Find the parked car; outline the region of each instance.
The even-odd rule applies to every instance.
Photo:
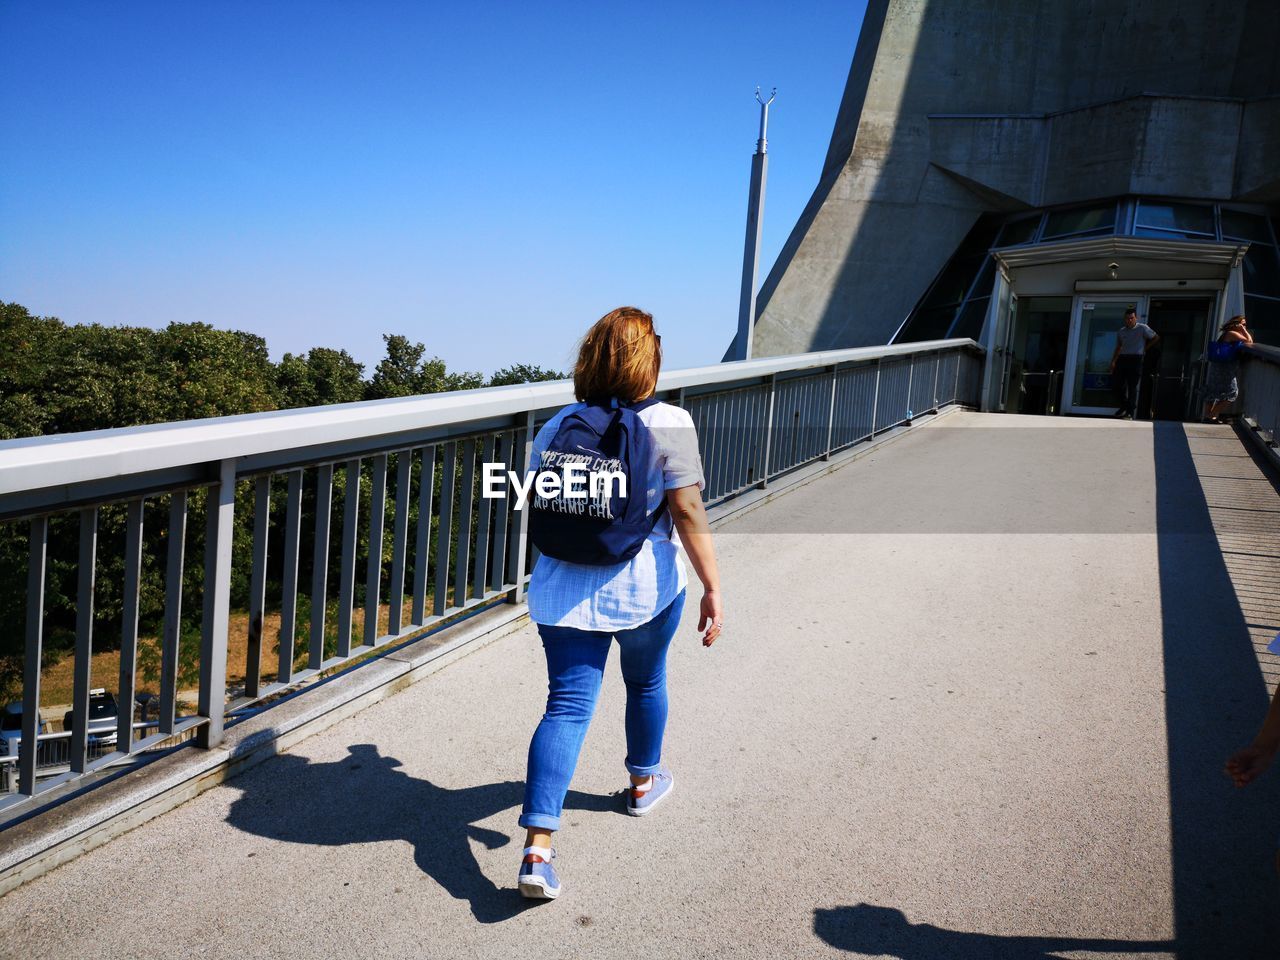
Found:
[[[117,740],[119,713],[114,695],[102,688],[90,690],[88,733],[89,744],[104,746],[114,745]],[[63,729],[70,732],[73,728],[74,710],[66,712],[63,719]]]
[[[19,702],[13,702],[4,706],[0,713],[0,756],[17,756],[22,738],[23,704]],[[37,730],[42,734],[48,732],[47,726],[37,712]]]

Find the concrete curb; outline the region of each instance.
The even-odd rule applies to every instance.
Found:
[[[227,729],[223,742],[212,750],[178,749],[138,768],[124,768],[112,778],[94,783],[0,830],[0,896],[178,806],[201,793],[419,681],[463,657],[525,626],[528,606],[522,603],[497,606],[303,689]],[[764,489],[748,492],[709,511],[709,521],[717,527],[826,475],[962,407],[951,404],[930,417],[891,429],[874,439],[787,474]]]

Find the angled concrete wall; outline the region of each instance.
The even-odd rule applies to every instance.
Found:
[[[820,182],[763,286],[757,311],[756,354],[767,355],[887,342],[982,212],[1024,209],[1132,193],[1280,203],[1280,61],[1280,3],[1267,0],[870,0]]]

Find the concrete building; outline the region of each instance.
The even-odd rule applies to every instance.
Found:
[[[1106,368],[1124,308],[1131,305],[1163,336],[1162,350],[1146,360],[1143,406],[1146,415],[1177,419],[1194,413],[1204,345],[1225,317],[1244,312],[1261,341],[1280,342],[1280,60],[1280,3],[1258,0],[870,0],[820,181],[762,288],[757,313],[756,356],[969,335],[990,347],[989,408],[1029,412],[1110,413],[1115,409]]]

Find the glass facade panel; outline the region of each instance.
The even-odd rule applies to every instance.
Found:
[[[1257,343],[1280,347],[1280,300],[1270,300],[1254,296],[1245,296],[1245,313],[1250,331]]]
[[[895,339],[895,343],[916,342],[945,338],[955,316],[956,306],[952,305],[946,307],[917,310],[904,326],[900,334]]]
[[[996,246],[1001,247],[1023,244],[1034,240],[1042,217],[1040,214],[1007,223],[1000,234]]]
[[[1280,297],[1280,260],[1274,247],[1257,245],[1252,245],[1243,259],[1243,280],[1245,293],[1272,297]]]
[[[955,305],[964,299],[987,255],[985,253],[977,256],[968,256],[954,259],[945,267],[923,305],[926,309],[939,307],[949,304]]]
[[[1138,227],[1152,228],[1189,235],[1216,237],[1213,207],[1164,201],[1140,200],[1136,221]]]
[[[990,296],[971,299],[967,302],[961,311],[954,326],[948,336],[954,338],[967,337],[975,340],[979,339],[988,310],[990,300]]]
[[[1115,224],[1116,206],[1114,202],[1110,202],[1105,205],[1069,209],[1052,212],[1048,215],[1043,233],[1043,239],[1081,234],[1100,233],[1109,233],[1114,230]]]
[[[1236,239],[1271,244],[1272,240],[1266,218],[1259,215],[1224,208],[1220,211],[1222,236],[1227,239]]]

